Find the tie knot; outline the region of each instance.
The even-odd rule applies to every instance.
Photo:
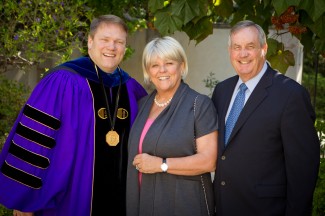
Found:
[[[239,88],[241,92],[245,92],[247,89],[247,85],[246,87],[245,83],[242,83],[239,87]]]

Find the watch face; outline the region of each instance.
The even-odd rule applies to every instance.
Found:
[[[166,163],[163,163],[161,166],[162,171],[165,172],[167,171],[168,167]]]

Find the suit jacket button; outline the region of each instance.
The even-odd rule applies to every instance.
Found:
[[[221,181],[221,185],[224,186],[226,185],[226,182],[225,181]]]
[[[221,160],[225,160],[226,158],[227,157],[223,155],[222,157],[221,155]]]

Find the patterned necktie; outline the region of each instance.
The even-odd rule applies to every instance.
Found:
[[[229,138],[234,126],[243,107],[245,100],[245,92],[247,89],[247,87],[244,82],[239,87],[240,91],[237,94],[235,99],[228,117],[226,122],[225,131],[225,144],[227,144]]]

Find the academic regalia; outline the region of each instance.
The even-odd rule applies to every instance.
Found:
[[[143,87],[134,79],[121,69],[109,74],[105,73],[98,68],[98,73],[102,76],[112,118],[114,112],[117,91],[121,82],[119,103],[114,130],[118,132],[121,140],[118,145],[114,147],[108,146],[105,140],[105,135],[112,127],[107,117],[105,97],[93,63],[89,57],[83,57],[78,59],[65,63],[51,70],[37,85],[21,111],[5,143],[0,155],[0,203],[10,209],[16,209],[26,212],[35,212],[35,215],[39,215],[90,216],[93,207],[94,215],[104,210],[110,215],[118,215],[114,209],[121,208],[124,212],[128,133],[138,111],[137,102],[140,98],[147,94]]]

